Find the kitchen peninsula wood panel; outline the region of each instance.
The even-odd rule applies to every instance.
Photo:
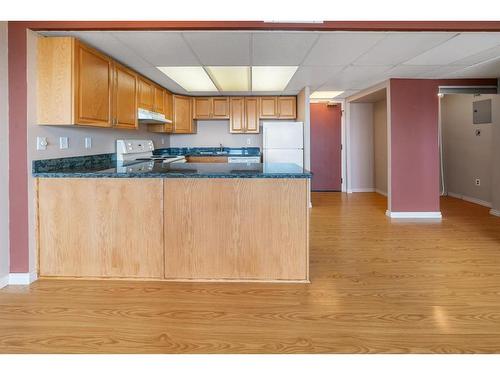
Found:
[[[307,179],[201,179],[181,178],[165,180],[164,188],[165,222],[165,279],[226,279],[231,280],[304,281],[308,280],[308,220]]]
[[[161,204],[163,197],[163,179],[111,179],[91,178],[87,179],[57,178],[55,179],[38,179],[39,270],[40,276],[157,278],[163,278],[163,209]]]

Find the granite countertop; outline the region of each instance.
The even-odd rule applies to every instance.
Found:
[[[311,173],[296,164],[288,163],[164,163],[160,161],[144,161],[120,162],[113,160],[114,153],[98,155],[33,161],[32,171],[34,177],[57,178],[311,178]]]
[[[222,150],[218,147],[194,147],[190,148],[186,147],[180,148],[175,148],[172,147],[168,148],[163,148],[154,150],[154,155],[171,156],[181,155],[186,156],[219,156],[240,157],[261,156],[260,147],[254,147],[234,148],[224,147]]]

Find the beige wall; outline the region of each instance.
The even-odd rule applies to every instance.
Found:
[[[6,286],[9,272],[9,198],[8,191],[9,177],[8,173],[9,169],[9,148],[8,115],[8,71],[7,26],[7,22],[0,22],[0,287]]]
[[[479,96],[454,94],[456,95],[445,95],[441,102],[441,116],[443,140],[443,152],[445,187],[449,194],[455,194],[489,203],[493,200],[493,188],[492,179],[494,167],[493,160],[494,154],[493,129],[500,127],[500,97],[496,95],[483,95]],[[472,125],[472,101],[491,99],[493,100],[492,107],[492,124]],[[481,186],[475,186],[475,178],[481,178]],[[476,130],[482,131],[480,136],[475,135]],[[496,149],[500,148],[497,143]],[[495,189],[498,190],[498,184]]]
[[[174,134],[170,136],[170,147],[218,147],[221,143],[225,147],[257,147],[262,148],[262,133],[258,134],[231,134],[229,131],[229,120],[212,120],[208,121],[198,121],[197,123],[198,129],[196,134]]]
[[[34,204],[33,179],[31,175],[31,166],[32,160],[106,153],[115,153],[115,139],[153,139],[156,148],[169,147],[169,136],[147,132],[144,126],[137,130],[96,129],[80,127],[42,126],[36,125],[36,67],[37,33],[28,30],[27,37],[27,74],[28,86],[27,99],[28,111],[27,116],[28,126],[27,133],[28,151],[29,214],[30,242],[30,271],[35,270],[34,215]],[[47,150],[40,151],[36,150],[36,140],[38,136],[47,137],[48,143]],[[69,149],[59,150],[59,139],[62,135],[69,138]],[[88,136],[92,138],[92,148],[87,150],[84,146],[84,139]]]
[[[388,171],[387,148],[387,101],[385,100],[374,103],[373,108],[374,145],[374,171],[375,187],[376,191],[387,196]]]
[[[374,182],[374,143],[373,139],[374,135],[373,118],[373,103],[350,103],[350,122],[348,151],[350,156],[350,172],[349,191],[356,192],[373,191],[375,187]]]

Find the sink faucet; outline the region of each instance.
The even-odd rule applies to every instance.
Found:
[[[222,143],[220,143],[220,147],[219,148],[220,152],[223,152],[223,147]]]

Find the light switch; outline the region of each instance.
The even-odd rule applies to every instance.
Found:
[[[46,150],[48,144],[47,139],[46,137],[37,137],[37,150]]]
[[[86,149],[90,149],[92,146],[92,138],[90,137],[85,137],[85,147]]]
[[[60,145],[60,149],[68,149],[68,137],[60,137],[59,140]]]
[[[246,144],[249,145],[251,145],[252,144],[251,139],[252,138],[247,138],[246,140]]]

